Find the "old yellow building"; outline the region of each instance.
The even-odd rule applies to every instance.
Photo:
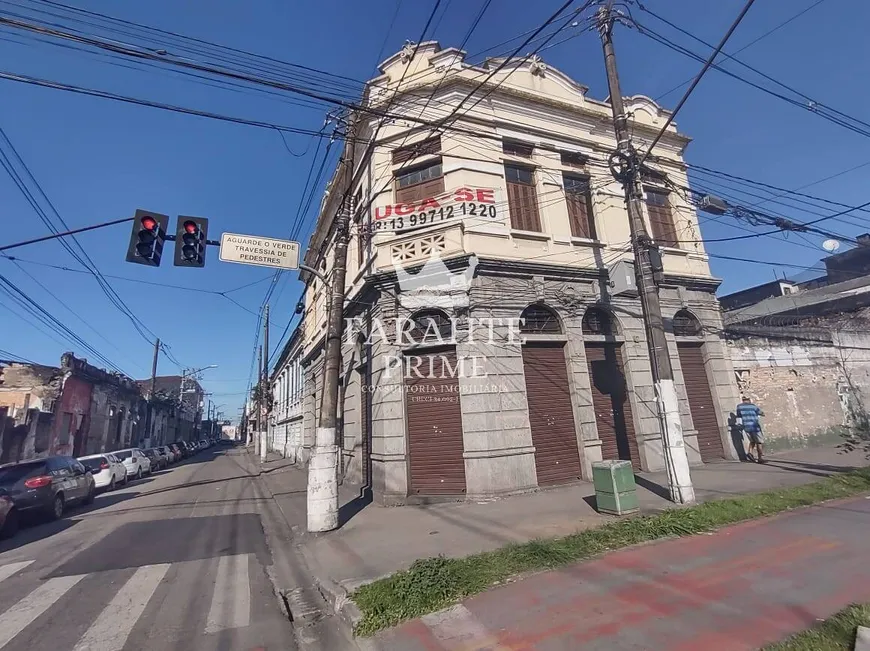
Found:
[[[587,88],[538,59],[490,60],[479,66],[466,63],[464,52],[429,42],[407,47],[384,62],[363,99],[367,110],[354,114],[355,140],[327,191],[305,261],[328,276],[333,263],[334,221],[343,201],[353,199],[345,310],[347,327],[341,373],[340,424],[344,472],[350,480],[370,482],[378,499],[392,504],[416,497],[500,494],[589,477],[592,460],[629,458],[638,469],[659,470],[663,462],[645,335],[633,280],[629,225],[621,188],[611,175],[607,159],[615,147],[610,104],[587,96]],[[661,294],[680,399],[682,421],[691,464],[735,456],[726,422],[738,396],[721,337],[721,318],[695,212],[683,198],[688,183],[681,155],[690,140],[671,125],[648,162],[644,182],[649,232],[661,248],[664,265]],[[317,277],[303,275],[309,285],[303,324],[305,445],[313,443],[321,394],[327,292]],[[636,145],[642,149],[663,126],[669,114],[647,97],[625,98]]]

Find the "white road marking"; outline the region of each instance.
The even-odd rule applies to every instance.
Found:
[[[248,563],[248,554],[224,556],[219,559],[218,568],[211,605],[208,616],[205,633],[214,633],[225,629],[245,627],[250,624],[250,589]]]
[[[82,579],[85,575],[76,575],[50,579],[34,590],[27,596],[7,610],[0,618],[0,648],[3,647],[56,602],[68,591]]]
[[[420,617],[445,649],[451,651],[467,650],[472,648],[487,649],[491,651],[503,651],[508,648],[500,644],[496,636],[489,631],[473,614],[465,605],[460,604],[441,611]]]
[[[123,648],[132,629],[170,567],[170,564],[142,565],[123,586],[75,646],[74,651],[119,651]]]
[[[25,561],[8,564],[0,566],[0,583],[14,574],[25,568],[34,562],[32,559],[28,561]]]

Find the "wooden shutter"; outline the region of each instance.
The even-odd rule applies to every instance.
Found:
[[[677,342],[677,347],[692,420],[697,433],[699,451],[702,461],[706,463],[724,458],[725,454],[715,407],[704,362],[702,343]]]
[[[613,460],[617,459],[630,460],[635,469],[641,469],[636,435],[633,426],[633,418],[624,375],[620,347],[616,344],[586,342],[585,349],[589,370],[590,384],[598,434],[602,444],[601,452],[603,460]]]
[[[509,207],[511,218],[511,224],[514,229],[537,232],[541,232],[541,227],[536,194],[534,186],[525,184],[507,182]]]
[[[566,199],[572,236],[580,238],[596,239],[591,202],[591,197],[588,186],[588,182],[586,182],[585,191],[581,192],[576,189],[569,189],[566,184]]]
[[[444,192],[444,179],[443,176],[428,181],[396,190],[396,203],[414,203],[440,195]]]
[[[441,150],[441,144],[440,137],[433,137],[414,144],[398,148],[392,152],[392,160],[393,164],[398,164],[420,156],[438,154]]]
[[[423,354],[424,361],[420,366],[430,377],[421,378],[412,375],[405,378],[407,419],[410,493],[420,495],[458,495],[466,492],[463,431],[458,377],[450,374],[446,367],[456,368],[456,351],[451,349],[440,352]]]
[[[672,213],[666,193],[651,191],[647,191],[647,207],[653,239],[659,244],[665,246],[677,246],[678,240]],[[655,200],[651,201],[654,196]]]
[[[535,461],[538,484],[542,486],[574,481],[581,479],[581,469],[572,403],[568,380],[564,344],[542,344],[523,346],[522,351],[532,442],[535,448]]]

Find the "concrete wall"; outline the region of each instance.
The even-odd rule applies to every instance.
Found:
[[[739,388],[766,412],[762,422],[767,442],[771,450],[842,442],[842,428],[853,424],[858,413],[865,409],[870,395],[870,333],[833,331],[830,342],[789,339],[783,337],[735,336],[728,343]]]

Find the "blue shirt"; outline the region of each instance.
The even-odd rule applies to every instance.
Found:
[[[763,415],[762,411],[755,405],[751,403],[741,403],[736,407],[737,415],[741,420],[744,430],[748,432],[756,432],[760,430],[759,416]]]

